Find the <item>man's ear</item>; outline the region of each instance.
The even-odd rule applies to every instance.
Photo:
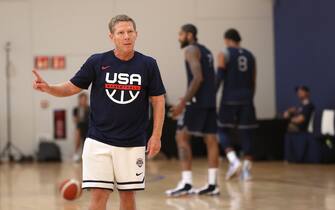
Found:
[[[189,32],[187,32],[187,36],[186,34],[187,38],[187,40],[192,40],[193,34]]]
[[[113,41],[114,36],[113,33],[110,32],[109,35],[110,39]]]

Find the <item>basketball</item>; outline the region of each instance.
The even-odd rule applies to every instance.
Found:
[[[81,186],[79,181],[75,179],[67,179],[62,182],[61,183],[59,189],[60,193],[62,198],[66,200],[74,200],[81,196],[82,189],[81,191]]]

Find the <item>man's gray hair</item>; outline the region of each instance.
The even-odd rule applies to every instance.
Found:
[[[109,29],[112,34],[114,32],[114,28],[117,23],[122,22],[128,22],[128,21],[132,22],[135,32],[136,30],[136,25],[134,20],[128,16],[123,14],[119,15],[118,15],[112,18],[109,23]]]

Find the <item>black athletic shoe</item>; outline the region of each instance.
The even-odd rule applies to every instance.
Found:
[[[207,184],[207,185],[195,191],[196,194],[199,195],[212,195],[210,196],[218,195],[220,194],[220,190],[218,186],[219,185],[213,185]]]
[[[179,182],[176,188],[168,190],[164,193],[167,193],[165,194],[172,197],[176,197],[186,195],[193,194],[194,192],[191,184],[180,182]]]

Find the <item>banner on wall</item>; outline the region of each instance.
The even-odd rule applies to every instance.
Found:
[[[66,110],[54,110],[54,138],[57,140],[64,140],[66,137]]]
[[[65,63],[66,65],[65,58],[64,56],[54,56],[52,57],[51,58],[51,68],[56,70],[60,70],[65,69]]]
[[[44,70],[49,68],[49,57],[47,56],[36,56],[35,59],[35,68],[40,70]]]
[[[36,56],[35,59],[34,64],[35,62],[35,69],[44,70],[49,69],[60,70],[64,70],[66,66],[66,60],[65,56]]]

